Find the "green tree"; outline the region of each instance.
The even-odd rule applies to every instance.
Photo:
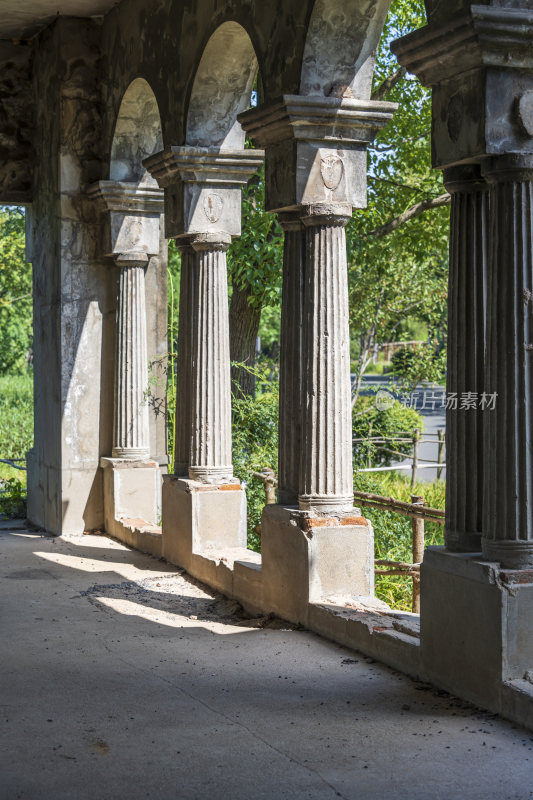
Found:
[[[376,66],[373,98],[398,102],[398,109],[391,123],[380,133],[369,151],[368,209],[355,213],[347,231],[348,242],[351,326],[359,341],[356,390],[376,345],[406,333],[411,319],[422,323],[427,333],[428,345],[424,350],[426,362],[432,378],[442,374],[442,352],[445,340],[449,211],[449,197],[443,186],[441,173],[431,169],[431,95],[416,78],[399,66],[389,49],[391,41],[426,24],[423,0],[393,0],[380,45]]]
[[[32,277],[31,266],[25,260],[25,223],[24,210],[16,207],[0,207],[0,375],[21,373],[27,368],[28,358],[32,343]]]
[[[239,395],[253,396],[255,392],[255,375],[254,371],[256,343],[263,309],[279,306],[280,302],[282,266],[283,260],[283,234],[275,215],[265,211],[264,167],[252,177],[243,193],[242,213],[243,217],[242,236],[234,240],[228,253],[228,267],[232,290],[230,305],[230,354],[233,364],[231,377]]]

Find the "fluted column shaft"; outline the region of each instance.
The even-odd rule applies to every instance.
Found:
[[[112,457],[117,458],[132,459],[140,459],[149,457],[149,427],[148,408],[145,395],[148,385],[145,286],[145,269],[149,257],[135,254],[131,256],[122,255],[116,258],[116,263],[119,268],[119,285],[117,309],[114,429]]]
[[[279,220],[284,232],[284,251],[280,347],[278,480],[278,500],[279,504],[294,505],[298,504],[301,436],[302,394],[302,332],[305,244],[305,231],[300,213],[279,213]]]
[[[491,224],[489,302],[487,352],[487,391],[497,394],[494,410],[485,412],[485,443],[486,459],[482,550],[487,559],[498,561],[506,568],[533,568],[533,269],[533,156],[505,156],[490,160],[484,171],[491,186]]]
[[[353,507],[353,486],[348,295],[345,227],[350,218],[351,210],[345,207],[318,206],[309,208],[310,213],[302,218],[306,228],[306,244],[303,322],[303,377],[300,479],[299,502],[301,509],[315,509],[319,511],[341,511]]]
[[[445,540],[447,548],[454,551],[473,552],[481,550],[484,457],[483,442],[483,420],[486,415],[480,403],[485,387],[485,330],[488,250],[488,219],[489,201],[488,186],[476,166],[466,166],[444,170],[445,185],[452,196],[450,231],[450,261],[448,303],[448,339],[447,394],[450,399],[446,413],[446,509]]]
[[[177,246],[181,254],[180,293],[178,331],[176,379],[176,416],[174,474],[180,476],[188,476],[191,451],[192,413],[192,336],[194,285],[194,269],[195,251],[189,243],[182,243],[178,241]]]
[[[223,234],[193,236],[192,245],[196,252],[193,277],[192,374],[192,433],[189,474],[192,479],[210,483],[216,483],[230,479],[232,475],[231,399],[228,302],[226,252],[231,242],[231,236]]]

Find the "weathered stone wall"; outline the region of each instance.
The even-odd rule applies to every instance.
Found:
[[[89,21],[60,19],[35,42],[34,99],[36,114],[36,165],[32,213],[32,254],[34,278],[35,445],[29,460],[29,519],[51,531],[77,532],[100,526],[103,515],[102,482],[98,467],[99,453],[111,445],[113,320],[114,304],[110,267],[99,260],[99,221],[93,203],[86,198],[84,187],[100,174],[99,61],[100,25]]]
[[[33,176],[32,136],[33,132],[33,111],[31,73],[33,54],[33,47],[24,44],[16,45],[6,41],[0,41],[0,201],[6,203],[24,203],[30,200]]]
[[[103,68],[104,146],[109,153],[114,124],[123,94],[134,77],[145,77],[156,95],[162,120],[164,144],[184,144],[188,102],[197,68],[209,38],[222,23],[232,20],[242,25],[249,35],[256,52],[266,100],[273,99],[281,94],[298,92],[307,27],[314,0],[271,0],[259,3],[254,0],[203,0],[196,2],[188,0],[124,0],[105,17],[102,38]]]

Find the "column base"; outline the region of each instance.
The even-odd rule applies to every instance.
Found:
[[[127,459],[101,458],[100,465],[103,469],[104,479],[104,515],[106,532],[124,541],[123,530],[124,526],[149,527],[157,526],[161,502],[161,473],[159,465],[155,461],[149,460],[134,461]],[[132,541],[125,542],[137,546]]]
[[[112,450],[112,459],[117,460],[140,461],[149,461],[149,452],[148,448],[114,448]]]
[[[209,577],[202,572],[202,559],[195,557],[216,552],[223,554],[227,551],[237,548],[246,549],[247,525],[246,494],[238,482],[214,485],[208,485],[173,475],[168,475],[163,477],[162,510],[163,554],[168,561],[185,569],[200,580],[204,579],[209,583]]]
[[[533,668],[533,571],[503,570],[499,564],[483,561],[480,553],[464,554],[452,553],[442,547],[431,547],[426,550],[421,570],[421,647],[422,669],[425,679],[448,691],[486,708],[506,715],[505,702],[506,682],[524,678],[526,673]]]
[[[357,514],[357,510],[352,508],[350,513],[315,517],[294,508],[268,504],[263,511],[261,529],[264,603],[267,610],[293,622],[307,624],[310,603],[319,603],[331,600],[347,602],[353,598],[374,596],[374,542],[373,531],[369,521]]]
[[[102,479],[98,461],[87,461],[74,468],[65,467],[61,469],[48,462],[33,449],[27,453],[27,485],[28,489],[27,518],[29,522],[53,535],[74,537],[83,535],[85,531],[101,530],[104,520],[104,507]]]
[[[354,494],[343,496],[339,495],[323,496],[317,496],[299,495],[299,508],[304,511],[312,511],[321,514],[331,514],[348,513],[353,512],[354,506]]]
[[[233,467],[229,465],[230,466],[214,467],[190,466],[188,470],[190,480],[201,484],[214,485],[229,483],[239,483],[237,479],[233,478]]]
[[[483,557],[487,560],[498,562],[507,569],[516,570],[529,570],[533,569],[533,543],[529,542],[510,540],[491,540],[483,538],[482,545]]]
[[[481,533],[477,532],[466,532],[453,530],[445,527],[444,532],[444,539],[446,543],[447,549],[454,552],[481,553]]]

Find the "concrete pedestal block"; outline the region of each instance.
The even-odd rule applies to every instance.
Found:
[[[301,512],[294,508],[268,504],[263,511],[261,528],[263,585],[265,609],[293,622],[307,624],[309,603],[317,603],[342,598],[347,602],[352,598],[373,596],[374,592],[374,545],[372,528],[367,519],[347,513],[334,516],[313,516],[308,512]]]
[[[508,715],[505,705],[505,686],[507,682],[523,678],[533,667],[533,570],[503,570],[499,564],[483,561],[481,554],[452,553],[441,547],[433,547],[426,550],[421,571],[421,646],[422,668],[425,678],[438,686],[484,707]]]
[[[145,523],[152,526],[157,524],[161,502],[161,475],[159,465],[152,460],[136,461],[108,458],[102,458],[100,462],[104,475],[104,514],[106,530],[113,535],[117,522],[128,520]]]
[[[103,496],[102,479],[97,469],[98,463],[85,462],[76,468],[59,469],[39,458],[34,449],[27,453],[28,481],[28,496],[27,517],[28,521],[50,533],[66,536],[80,536],[86,531],[101,529],[103,517]]]
[[[162,510],[163,554],[168,561],[184,568],[201,580],[203,575],[197,573],[201,560],[193,557],[209,554],[220,553],[236,548],[246,549],[246,495],[239,483],[233,482],[215,485],[209,485],[167,474],[163,479]]]

